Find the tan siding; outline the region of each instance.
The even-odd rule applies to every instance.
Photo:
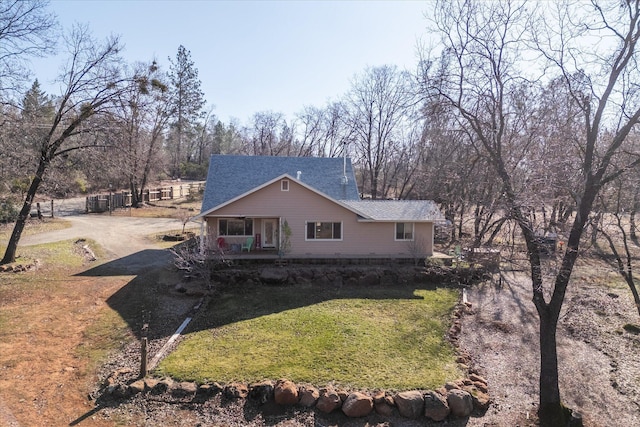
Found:
[[[395,223],[378,223],[358,222],[356,214],[292,181],[289,182],[289,191],[282,191],[279,181],[211,213],[217,217],[238,217],[257,218],[254,222],[254,233],[261,233],[259,217],[278,218],[286,219],[291,229],[291,255],[367,255],[371,254],[395,256],[402,255],[411,255],[410,243],[395,241]],[[305,241],[306,221],[342,222],[342,241]],[[416,237],[424,241],[424,254],[432,255],[432,223],[417,223],[415,230]],[[217,218],[207,217],[209,235],[216,235]]]

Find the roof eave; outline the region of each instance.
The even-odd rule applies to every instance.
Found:
[[[193,217],[193,219],[203,218],[215,211],[262,189],[282,179],[288,179],[298,184],[312,192],[350,211],[367,219],[373,220],[373,218],[339,200],[335,199],[307,184],[297,179],[286,173],[285,173],[254,188],[248,191],[214,207]]]

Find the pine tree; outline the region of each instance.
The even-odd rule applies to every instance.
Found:
[[[172,133],[170,137],[171,173],[175,176],[180,176],[180,168],[181,162],[191,162],[196,142],[196,137],[193,131],[195,123],[203,116],[203,107],[205,103],[204,94],[201,89],[201,83],[198,77],[198,71],[191,59],[191,52],[181,45],[174,61],[169,58],[171,64],[169,76],[171,87],[174,120],[172,124]]]

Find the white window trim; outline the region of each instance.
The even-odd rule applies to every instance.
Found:
[[[344,227],[342,221],[305,221],[305,226],[304,231],[305,241],[312,242],[336,242],[343,241],[344,235]],[[327,239],[319,238],[309,239],[307,235],[307,228],[309,223],[319,223],[330,223],[334,224],[336,223],[340,223],[340,231],[341,237],[338,239],[333,238],[331,239]]]
[[[394,225],[393,229],[394,241],[410,242],[415,240],[415,222],[395,222]],[[403,238],[404,239],[398,239],[397,236],[397,225],[400,224],[411,224],[412,228],[411,233],[411,239],[407,239]]]
[[[289,180],[281,180],[281,191],[286,192],[288,192],[290,187]]]

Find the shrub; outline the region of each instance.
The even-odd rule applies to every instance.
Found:
[[[181,177],[185,179],[194,180],[200,180],[206,178],[208,166],[207,164],[201,165],[197,164],[188,162],[182,162],[180,166]]]
[[[14,222],[17,218],[19,213],[13,202],[9,199],[0,199],[0,223]]]

